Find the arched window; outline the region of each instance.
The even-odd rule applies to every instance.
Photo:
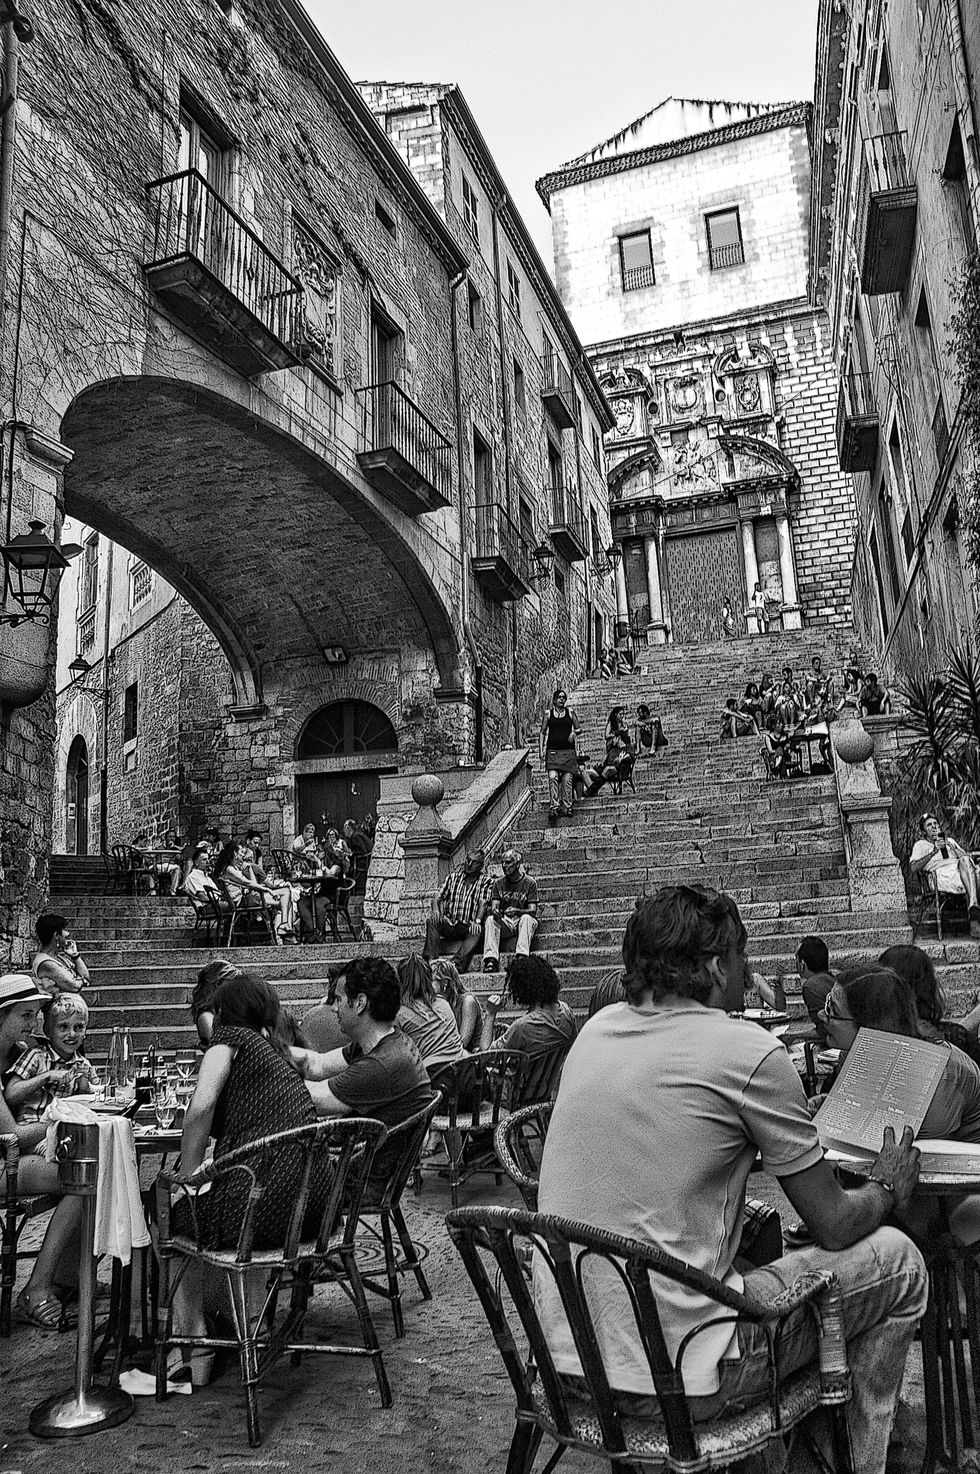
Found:
[[[369,703],[358,700],[330,703],[312,715],[301,732],[296,749],[296,759],[335,757],[374,752],[392,752],[398,749],[398,741],[393,726],[381,710]]]

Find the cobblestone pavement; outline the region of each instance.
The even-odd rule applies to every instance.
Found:
[[[510,1386],[480,1310],[443,1227],[449,1190],[428,1180],[421,1200],[408,1195],[407,1214],[412,1232],[431,1248],[426,1270],[434,1296],[430,1304],[419,1301],[412,1279],[405,1288],[407,1336],[396,1342],[385,1302],[372,1303],[394,1394],[394,1407],[382,1411],[369,1364],[362,1360],[308,1356],[297,1369],[281,1361],[261,1390],[264,1445],[249,1450],[239,1383],[231,1366],[208,1388],[158,1405],[153,1399],[139,1399],[134,1417],[122,1427],[84,1438],[49,1442],[35,1440],[27,1431],[28,1411],[43,1397],[71,1383],[74,1336],[52,1336],[18,1325],[11,1339],[0,1343],[0,1474],[125,1474],[129,1471],[166,1470],[168,1474],[195,1474],[199,1471],[268,1471],[278,1474],[483,1474],[504,1470],[513,1421]],[[891,1474],[912,1474],[922,1460],[922,1390],[917,1347],[911,1356],[905,1394],[912,1407],[912,1442],[889,1468]],[[356,1339],[356,1323],[339,1291],[330,1291],[317,1313],[317,1323]],[[497,1189],[490,1178],[472,1180],[461,1201],[518,1203],[510,1184]],[[786,1223],[793,1215],[774,1182],[753,1178],[753,1192],[779,1203]],[[561,1467],[575,1472],[603,1467],[584,1455],[568,1455]],[[790,1464],[791,1474],[804,1474],[809,1464],[795,1457]]]

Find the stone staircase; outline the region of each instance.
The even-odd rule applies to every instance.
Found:
[[[670,745],[659,757],[637,764],[636,793],[604,794],[577,807],[573,817],[548,826],[545,775],[534,772],[534,803],[507,837],[524,851],[525,863],[538,881],[541,904],[537,947],[560,969],[569,1003],[584,1010],[593,986],[621,964],[622,931],[640,891],[684,881],[721,886],[736,898],[748,928],[751,965],[769,979],[782,978],[792,1009],[802,1010],[794,956],[801,937],[813,932],[826,938],[835,968],[911,939],[905,911],[871,915],[851,912],[840,818],[833,776],[780,783],[767,781],[755,739],[719,741],[720,709],[727,694],[740,694],[747,678],[791,664],[800,669],[818,652],[829,669],[844,664],[849,640],[819,632],[802,632],[695,647],[651,650],[634,675],[618,681],[587,681],[571,698],[583,730],[582,748],[598,756],[610,706],[646,703],[662,717]],[[79,865],[54,872],[52,902],[69,913],[98,998],[92,1018],[92,1053],[101,1054],[113,1023],[127,1022],[138,1050],[154,1039],[167,1049],[192,1042],[187,1004],[197,971],[216,951],[190,944],[194,914],[181,898],[107,897],[78,890]],[[405,950],[396,943],[348,944],[237,947],[220,955],[275,983],[285,1003],[300,1014],[322,996],[330,963],[359,952],[396,957]],[[980,979],[980,946],[959,932],[943,943],[920,939],[933,956],[954,1015],[964,1010]],[[469,982],[478,995],[499,987],[499,977],[474,975]]]

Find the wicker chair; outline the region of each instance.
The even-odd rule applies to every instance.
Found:
[[[258,1383],[281,1354],[319,1353],[371,1358],[383,1407],[391,1407],[390,1387],[357,1262],[355,1235],[364,1192],[376,1150],[387,1136],[383,1124],[372,1120],[349,1118],[320,1122],[279,1133],[251,1143],[202,1166],[187,1179],[163,1171],[157,1180],[162,1327],[156,1343],[157,1400],[165,1398],[167,1350],[175,1345],[197,1348],[234,1348],[238,1353],[246,1400],[249,1444],[254,1447],[261,1443],[258,1403]],[[234,1312],[236,1336],[189,1337],[173,1331],[173,1295],[188,1264],[195,1260],[225,1275]],[[235,1173],[245,1173],[249,1184],[248,1204],[234,1248],[209,1248],[197,1234],[195,1190],[206,1182],[216,1182]],[[272,1167],[288,1147],[302,1152],[302,1168],[283,1245],[273,1249],[253,1248],[255,1220]],[[358,1347],[303,1340],[304,1324],[317,1283],[337,1283],[355,1305],[363,1344]],[[306,1231],[311,1185],[326,1167],[330,1174],[330,1189],[314,1237]],[[172,1195],[187,1201],[196,1230],[191,1237],[171,1232]],[[258,1271],[266,1277],[266,1297],[257,1315],[250,1311],[246,1277]],[[279,1293],[288,1292],[288,1304],[277,1325]]]
[[[414,1274],[423,1299],[431,1301],[432,1295],[421,1266],[428,1250],[413,1243],[400,1204],[405,1186],[415,1170],[434,1115],[440,1104],[440,1096],[434,1095],[430,1104],[397,1126],[389,1128],[385,1144],[386,1156],[398,1144],[387,1176],[382,1180],[372,1179],[367,1186],[360,1210],[360,1227],[366,1232],[358,1242],[359,1251],[366,1250],[374,1256],[380,1244],[383,1252],[386,1282],[383,1286],[374,1276],[374,1272],[362,1264],[361,1271],[364,1287],[388,1300],[391,1306],[396,1339],[404,1335],[399,1276],[410,1272]],[[392,1227],[400,1239],[401,1257],[396,1253]]]
[[[912,876],[913,893],[910,908],[910,916],[914,913],[912,935],[913,944],[922,926],[927,911],[931,911],[934,916],[938,940],[943,940],[943,915],[947,910],[954,912],[961,910],[964,918],[969,921],[968,899],[965,893],[940,891],[934,874],[924,870]],[[974,853],[971,858],[976,863],[980,857]]]
[[[440,1071],[436,1083],[445,1103],[432,1118],[431,1128],[442,1133],[449,1159],[448,1172],[453,1207],[457,1206],[459,1186],[477,1171],[493,1171],[498,1181],[502,1181],[502,1174],[492,1150],[492,1135],[508,1110],[508,1102],[519,1090],[527,1056],[516,1050],[500,1049],[471,1054]],[[415,1174],[416,1192],[421,1190],[421,1168]]]
[[[275,944],[276,936],[272,908],[265,903],[249,904],[249,899],[255,892],[243,888],[238,898],[234,899],[223,877],[219,876],[216,882],[221,893],[220,909],[223,921],[227,922],[225,946],[231,948],[236,928],[240,920],[244,922],[246,933],[251,926],[257,925],[267,931],[270,943]]]
[[[514,1111],[526,1106],[553,1099],[557,1091],[561,1073],[571,1042],[567,1041],[534,1055],[528,1055],[523,1073],[512,1089],[508,1102],[509,1110]]]
[[[19,1242],[23,1228],[29,1221],[54,1210],[59,1200],[55,1195],[22,1195],[18,1193],[19,1143],[16,1134],[0,1134],[0,1149],[3,1153],[4,1174],[0,1181],[0,1214],[2,1218],[2,1234],[0,1238],[0,1337],[9,1337],[11,1333],[12,1299],[16,1280],[18,1263],[22,1260],[36,1258],[36,1250],[20,1251]]]
[[[497,1127],[494,1136],[494,1146],[497,1157],[506,1174],[517,1186],[529,1211],[536,1213],[541,1149],[545,1139],[553,1108],[553,1101],[547,1099],[510,1113]]]
[[[652,1468],[687,1474],[729,1467],[772,1444],[820,1406],[831,1412],[837,1474],[854,1474],[844,1408],[851,1394],[836,1277],[830,1273],[808,1273],[768,1304],[752,1299],[648,1245],[562,1218],[485,1206],[452,1211],[447,1218],[448,1231],[462,1257],[511,1380],[516,1398],[516,1424],[507,1466],[508,1474],[528,1474],[545,1433],[558,1445],[546,1468],[551,1469],[567,1448],[585,1449],[608,1461],[615,1474]],[[755,1322],[769,1332],[770,1374],[769,1393],[745,1409],[695,1423],[684,1393],[680,1362],[670,1361],[650,1274],[707,1295],[720,1309],[714,1320]],[[626,1395],[612,1392],[601,1357],[592,1306],[581,1279],[583,1264],[601,1261],[619,1277],[645,1350],[662,1417],[631,1416]],[[532,1250],[540,1273],[546,1268],[557,1283],[583,1369],[580,1393],[573,1380],[558,1373],[540,1322],[526,1268]],[[804,1304],[812,1304],[820,1318],[819,1363],[780,1379],[774,1345],[787,1318]],[[530,1356],[525,1359],[515,1337],[514,1311]]]

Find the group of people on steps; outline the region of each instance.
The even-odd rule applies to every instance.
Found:
[[[549,823],[572,815],[575,799],[593,798],[607,785],[619,792],[623,783],[631,781],[637,759],[653,756],[668,744],[660,717],[653,714],[648,704],[638,704],[633,719],[622,705],[614,706],[610,711],[605,730],[605,755],[596,761],[578,750],[580,726],[568,703],[567,691],[560,687],[554,691],[550,705],[544,714],[540,734],[540,757],[549,782]]]

